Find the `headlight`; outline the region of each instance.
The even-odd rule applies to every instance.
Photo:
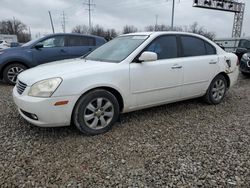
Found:
[[[246,60],[250,60],[250,57],[248,53],[245,54],[241,57]]]
[[[50,78],[52,79],[48,79],[40,81],[32,85],[28,93],[29,96],[38,97],[43,97],[48,98],[46,97],[51,97],[52,95],[56,90],[62,81],[62,79],[60,78]]]

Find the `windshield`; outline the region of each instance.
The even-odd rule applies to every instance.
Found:
[[[32,40],[22,45],[22,46],[26,47],[24,46],[29,46],[36,42],[37,41],[41,39],[35,39],[33,40]]]
[[[87,56],[86,57],[87,60],[101,61],[110,62],[116,62],[116,63],[120,62],[126,58],[138,47],[149,37],[145,35],[132,35],[130,36],[124,36],[118,37],[100,47],[91,53]]]

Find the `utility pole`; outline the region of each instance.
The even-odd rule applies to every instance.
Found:
[[[13,17],[13,33],[16,34],[16,28],[15,17]]]
[[[173,30],[174,26],[174,18],[175,4],[175,0],[173,0],[172,9],[172,17],[171,26],[171,30]]]
[[[92,29],[91,16],[92,6],[96,5],[92,3],[91,4],[91,0],[88,0],[88,2],[83,4],[88,6],[87,10],[89,14],[89,33],[91,33]]]
[[[62,27],[64,34],[66,31],[66,27],[65,14],[63,10],[62,19]]]
[[[50,19],[52,30],[54,34],[55,32],[52,18],[51,13],[52,12],[48,11]]]
[[[158,22],[158,14],[155,15],[156,19],[155,26],[155,32],[157,30]]]
[[[30,41],[32,37],[31,36],[31,30],[29,25],[29,31]]]

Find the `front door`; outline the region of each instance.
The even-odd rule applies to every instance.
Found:
[[[133,103],[131,108],[136,108],[145,107],[177,100],[180,98],[180,94],[182,82],[183,69],[182,68],[182,62],[178,58],[178,52],[177,41],[176,36],[170,35],[162,36],[155,39],[144,51],[149,51],[157,53],[158,57],[158,61],[140,62],[141,63],[132,62],[130,65],[130,89]]]
[[[67,51],[64,44],[65,44],[65,37],[63,36],[53,36],[55,37],[51,37],[40,42],[42,45],[43,43],[43,48],[39,48],[39,49],[34,48],[32,49],[34,62],[38,63],[37,64],[37,65],[54,61],[66,59],[67,57]]]

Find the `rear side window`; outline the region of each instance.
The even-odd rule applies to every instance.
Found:
[[[68,37],[68,46],[95,46],[95,39],[93,37],[89,37],[75,36],[72,36]]]
[[[164,59],[175,58],[178,56],[177,45],[177,40],[175,36],[161,36],[154,40],[144,51],[147,51],[154,52],[158,55],[158,59]]]
[[[189,36],[181,36],[181,40],[183,49],[183,56],[186,57],[195,56],[199,56],[206,55],[206,50],[204,41],[195,37]]]
[[[205,43],[205,44],[207,55],[212,55],[216,54],[216,49],[210,44],[206,42]]]

